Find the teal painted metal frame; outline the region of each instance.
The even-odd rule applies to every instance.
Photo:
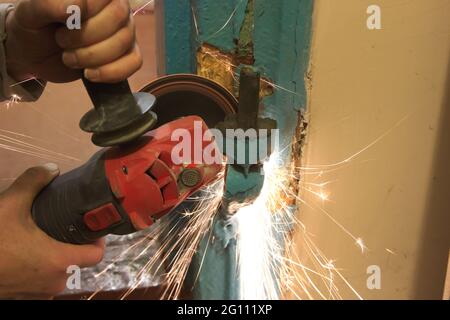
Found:
[[[264,116],[276,119],[280,127],[281,147],[290,145],[297,124],[298,112],[306,107],[306,89],[304,77],[309,64],[310,44],[312,24],[313,0],[256,0],[254,9],[255,23],[253,38],[254,45],[255,65],[265,76],[276,84],[275,94],[264,100]],[[233,52],[236,48],[236,44],[245,15],[247,0],[231,0],[227,1],[209,0],[164,0],[166,67],[166,73],[196,73],[196,52],[201,44],[206,43],[213,45],[225,52]],[[187,284],[192,286],[194,297],[198,299],[240,299],[239,277],[236,258],[236,239],[237,221],[225,212],[221,212],[215,220],[213,229],[205,237],[191,266]],[[228,193],[232,195],[243,191],[232,188],[245,185],[250,189],[259,187],[260,179],[248,179],[233,171],[229,176]],[[290,156],[290,148],[285,148],[284,158],[288,160]]]
[[[195,29],[193,25],[192,12],[191,5],[189,0],[156,0],[159,1],[163,1],[164,27],[165,41],[165,68],[166,74],[187,73],[196,73],[196,58],[195,53],[197,49],[197,44],[195,40]]]

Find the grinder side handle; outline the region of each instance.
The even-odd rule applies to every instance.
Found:
[[[132,108],[136,103],[129,84],[128,79],[117,83],[96,83],[92,82],[86,79],[83,74],[82,80],[86,90],[95,108],[111,108],[117,105],[117,101],[122,101]],[[110,111],[115,111],[113,110],[107,110]]]

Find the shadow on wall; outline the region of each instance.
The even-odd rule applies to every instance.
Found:
[[[416,272],[417,277],[415,281],[414,299],[441,299],[443,296],[445,279],[448,261],[448,257],[450,246],[450,92],[448,89],[446,93],[443,97],[439,129],[439,139],[434,157],[434,169],[428,195],[427,214],[423,227],[421,246],[418,257],[418,272]],[[447,76],[446,87],[450,89],[450,63],[447,67]],[[435,254],[437,250],[440,254]]]

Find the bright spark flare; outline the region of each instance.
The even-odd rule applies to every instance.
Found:
[[[13,94],[10,98],[8,102],[6,104],[7,110],[14,105],[19,103],[22,99],[23,98],[16,94]]]
[[[366,253],[365,252],[367,248],[364,243],[363,239],[359,238],[356,240],[356,244],[359,248],[360,247],[362,253]]]
[[[260,195],[255,202],[242,207],[236,214],[238,221],[238,245],[241,298],[246,299],[280,299],[284,293],[290,293],[300,300],[304,296],[311,300],[317,297],[324,299],[342,299],[336,281],[338,278],[355,294],[358,299],[362,298],[335,266],[335,261],[326,257],[313,242],[304,224],[296,218],[295,208],[292,204],[292,199],[305,203],[288,185],[294,175],[282,165],[281,153],[275,152],[264,166],[265,182]],[[302,240],[301,246],[312,267],[307,266],[306,261],[298,255],[296,244],[291,238],[291,232],[297,226]],[[329,196],[324,191],[314,192],[322,201],[327,200]],[[322,187],[330,182],[324,182],[316,185]],[[297,294],[299,287],[302,294]],[[361,247],[366,248],[360,240]]]
[[[279,244],[276,240],[276,232],[273,227],[273,215],[269,207],[269,202],[271,198],[271,192],[270,183],[265,183],[260,195],[254,203],[243,207],[235,214],[238,221],[238,258],[239,264],[241,297],[246,300],[278,299],[280,295],[278,290],[277,279],[274,267],[278,262],[273,257],[280,257],[282,250]],[[270,174],[275,169],[277,157],[273,156],[264,166],[264,170],[266,173],[266,179],[270,180],[271,176]]]
[[[154,0],[151,0],[149,1],[140,7],[134,10],[133,15],[134,16],[141,12],[142,11],[146,8],[154,3]]]

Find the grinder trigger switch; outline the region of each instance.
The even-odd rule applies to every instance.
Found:
[[[96,232],[101,231],[107,229],[117,223],[122,222],[122,217],[112,203],[110,203],[97,208],[92,210],[84,215],[83,219],[85,224],[90,231]]]

